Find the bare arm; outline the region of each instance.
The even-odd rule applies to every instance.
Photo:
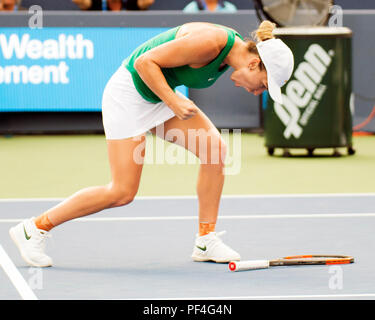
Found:
[[[81,10],[85,10],[89,9],[92,5],[92,0],[72,0],[72,2],[76,4]]]
[[[211,28],[210,29],[188,34],[182,37],[163,44],[146,52],[136,59],[134,66],[141,78],[158,97],[163,101],[179,116],[179,106],[186,105],[188,100],[194,105],[191,107],[197,107],[190,100],[182,99],[177,95],[173,91],[168,84],[160,68],[169,68],[192,64],[204,64],[209,62],[217,56],[225,45],[227,40],[227,35],[224,29]],[[180,118],[184,118],[182,114]]]

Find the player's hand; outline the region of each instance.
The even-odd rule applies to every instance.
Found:
[[[89,9],[92,5],[92,0],[72,0],[72,2],[76,4],[81,10],[85,10]]]
[[[145,10],[149,8],[154,2],[154,0],[138,0],[137,3],[138,7],[142,10]]]
[[[196,115],[199,109],[198,108],[193,101],[184,98],[180,98],[177,102],[170,106],[173,111],[177,117],[181,120],[186,120],[191,118],[195,115]]]

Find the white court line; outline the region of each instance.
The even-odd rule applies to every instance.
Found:
[[[274,219],[305,218],[336,218],[359,217],[375,217],[375,213],[345,213],[341,214],[290,214],[254,215],[219,215],[218,220],[230,220],[253,219]],[[199,216],[161,216],[157,217],[111,217],[89,218],[80,218],[75,221],[87,222],[92,221],[145,221],[176,220],[197,220]]]
[[[260,300],[270,299],[274,300],[285,299],[315,299],[330,298],[334,299],[341,298],[375,298],[375,293],[369,293],[367,294],[335,294],[313,295],[289,295],[255,296],[236,296],[200,297],[166,298],[145,298],[133,299],[136,300],[257,300],[262,299]]]
[[[341,197],[375,197],[375,193],[301,193],[299,194],[254,194],[246,195],[248,194],[240,195],[222,195],[221,199],[243,199],[282,198],[318,198]],[[197,199],[197,195],[184,195],[180,196],[137,196],[134,201],[141,200],[167,200],[190,199]],[[35,202],[62,201],[66,198],[3,198],[5,199],[0,199],[0,203],[3,202]]]
[[[0,244],[0,264],[14,286],[20,295],[24,300],[38,300],[36,296],[16,267],[5,251]]]
[[[324,214],[318,213],[316,214],[275,214],[253,215],[219,215],[219,220],[235,220],[258,219],[293,219],[316,218],[350,218],[371,217],[375,217],[375,213],[350,213]],[[170,220],[168,221],[177,220],[197,220],[199,216],[156,216],[146,217],[139,216],[135,217],[104,217],[82,218],[77,218],[71,222],[109,222],[132,221],[161,221]],[[21,218],[17,219],[0,219],[0,223],[17,223],[23,221],[24,219]]]

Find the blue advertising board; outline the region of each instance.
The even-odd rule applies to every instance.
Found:
[[[123,61],[135,48],[150,38],[168,29],[165,28],[118,28],[90,27],[82,28],[70,27],[50,27],[41,29],[19,28],[0,28],[0,112],[49,111],[101,111],[101,101],[104,88],[107,82]],[[176,89],[187,96],[187,88],[182,86]]]

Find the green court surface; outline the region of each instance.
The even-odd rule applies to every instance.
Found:
[[[346,148],[339,149],[344,156],[331,158],[332,149],[317,149],[317,157],[304,157],[305,150],[297,151],[302,156],[285,158],[281,156],[281,149],[272,157],[268,156],[264,144],[264,138],[256,134],[244,133],[240,136],[224,135],[228,141],[229,153],[226,177],[223,194],[284,194],[315,193],[375,193],[375,136],[359,136],[353,138],[353,146],[357,153],[353,156],[347,156]],[[55,136],[24,136],[0,137],[0,198],[57,198],[66,197],[84,187],[107,184],[110,180],[105,135],[57,135]],[[199,164],[182,149],[152,136],[147,136],[146,159],[138,196],[149,196],[195,195],[195,190]]]

